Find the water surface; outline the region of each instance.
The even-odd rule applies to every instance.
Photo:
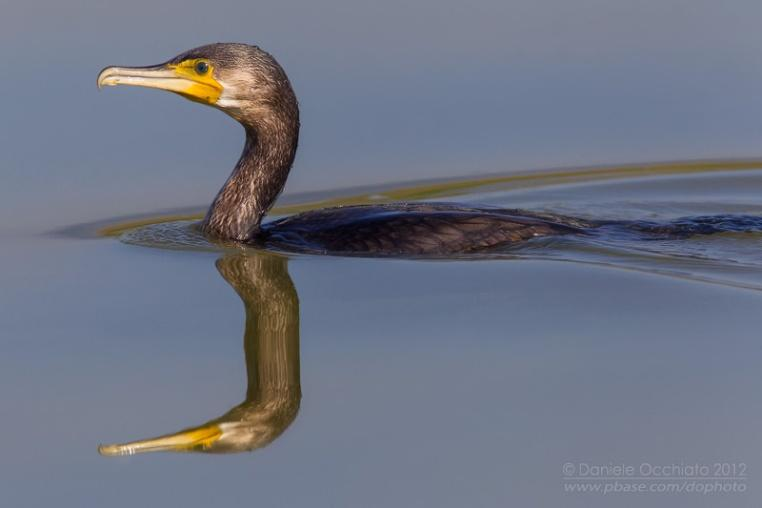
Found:
[[[267,386],[266,368],[252,369],[252,323],[264,323],[257,334],[277,337],[225,264],[266,262],[271,256],[250,249],[202,248],[153,248],[119,241],[135,224],[105,217],[95,225],[20,237],[4,244],[1,304],[3,334],[0,385],[6,446],[0,464],[6,498],[15,506],[66,505],[134,506],[145,502],[194,506],[232,504],[347,506],[491,506],[513,504],[603,505],[613,498],[563,492],[561,466],[568,462],[609,463],[742,462],[748,465],[747,492],[722,495],[730,504],[743,505],[755,499],[762,444],[757,423],[762,416],[759,389],[762,234],[717,235],[670,242],[602,244],[565,239],[529,244],[498,260],[416,261],[295,256],[274,258],[281,277],[289,277],[299,300],[280,308],[298,316],[298,375],[302,397],[278,428],[247,447],[267,445],[251,452],[223,446],[227,454],[164,453],[119,457],[99,456],[98,444],[145,439],[217,420],[229,410],[263,398],[252,391],[252,372]],[[292,200],[281,212],[338,201],[382,200],[403,195],[555,211],[591,217],[664,219],[695,214],[762,212],[756,191],[762,184],[762,165],[732,162],[701,165],[658,166],[664,170],[617,168],[566,171],[385,187],[365,193]],[[651,494],[648,503],[667,506],[716,505],[717,496]],[[241,269],[242,280],[262,284],[270,277]],[[259,289],[258,301],[267,302],[268,290]]]

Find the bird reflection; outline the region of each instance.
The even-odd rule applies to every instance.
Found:
[[[299,306],[297,293],[287,270],[287,259],[267,253],[254,252],[225,256],[217,261],[216,266],[222,276],[238,294],[244,303],[246,315],[244,346],[247,374],[247,390],[245,400],[219,417],[197,426],[163,436],[121,444],[101,445],[98,451],[104,455],[131,455],[137,453],[160,451],[227,453],[247,451],[266,446],[281,435],[297,416],[301,397],[299,357]]]

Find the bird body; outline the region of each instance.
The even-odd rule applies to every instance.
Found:
[[[664,224],[585,220],[553,214],[441,203],[404,203],[324,209],[301,214],[267,223],[263,220],[284,187],[296,154],[300,125],[297,99],[285,72],[272,56],[255,46],[233,43],[219,43],[192,49],[162,64],[148,67],[107,67],[98,76],[98,86],[133,85],[172,91],[194,101],[217,108],[238,121],[244,128],[246,139],[243,152],[232,173],[214,200],[201,224],[202,231],[210,238],[253,244],[284,250],[325,254],[387,256],[452,256],[512,245],[539,237],[585,233],[592,229],[606,230],[605,226],[622,227],[637,234],[682,237],[710,232],[762,229],[760,217],[725,217],[719,222],[711,220],[698,223],[690,219]]]
[[[283,189],[296,153],[299,131],[299,112],[297,100],[286,74],[272,56],[257,47],[244,44],[212,44],[188,51],[160,65],[148,67],[108,67],[99,74],[98,84],[110,86],[122,84],[164,89],[224,111],[243,125],[246,135],[243,153],[234,170],[210,207],[201,225],[203,231],[211,237],[304,252],[390,256],[445,255],[470,252],[523,241],[540,236],[575,233],[579,231],[578,223],[559,216],[550,217],[522,211],[472,207],[451,204],[402,203],[386,205],[333,208],[309,212],[263,224],[263,219]]]
[[[481,207],[472,207],[451,203],[391,203],[382,205],[363,205],[321,209],[290,216],[264,225],[251,241],[270,248],[315,253],[329,253],[346,255],[413,256],[438,256],[457,253],[469,253],[521,242],[542,236],[581,233],[587,224],[566,217],[532,213],[528,211]]]

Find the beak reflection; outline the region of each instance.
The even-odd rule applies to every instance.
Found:
[[[244,339],[244,349],[247,372],[247,388],[245,400],[224,414],[205,423],[171,434],[119,444],[100,445],[99,452],[103,455],[111,456],[163,451],[183,452],[230,453],[251,450],[265,446],[282,434],[296,418],[301,398],[299,356],[299,305],[297,293],[287,270],[287,259],[273,254],[255,252],[226,256],[218,260],[216,265],[219,272],[238,294],[243,302],[246,316]]]

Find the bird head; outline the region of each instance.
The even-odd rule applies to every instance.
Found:
[[[280,111],[298,116],[295,97],[285,72],[271,55],[255,46],[237,43],[216,43],[189,50],[162,64],[144,67],[108,67],[102,70],[97,79],[98,87],[124,85],[159,89],[173,92],[193,101],[212,106],[224,111],[242,123],[272,117],[272,113]]]

